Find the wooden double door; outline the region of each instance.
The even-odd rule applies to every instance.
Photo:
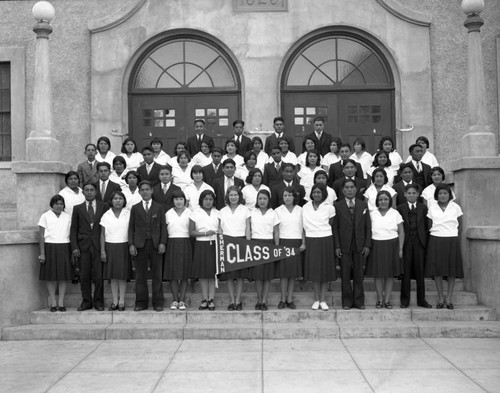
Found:
[[[282,110],[285,120],[285,125],[287,132],[292,133],[297,150],[301,149],[304,136],[314,131],[313,120],[316,116],[323,116],[326,122],[325,131],[341,138],[343,142],[348,142],[352,145],[353,141],[359,137],[365,139],[367,151],[373,154],[377,149],[380,139],[384,136],[395,137],[393,100],[393,91],[378,91],[374,92],[324,92],[306,93],[298,92],[282,93]]]
[[[188,137],[195,134],[194,127],[194,119],[203,119],[206,123],[206,133],[214,138],[216,146],[223,146],[227,138],[233,135],[232,122],[240,117],[241,112],[240,105],[240,96],[236,94],[204,94],[192,95],[140,94],[131,94],[129,111],[131,128],[129,133],[136,141],[139,148],[148,145],[152,138],[158,138],[163,141],[165,151],[171,155],[177,142],[186,141]]]

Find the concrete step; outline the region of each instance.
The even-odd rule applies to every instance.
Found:
[[[347,338],[414,338],[419,337],[419,331],[417,326],[410,321],[398,321],[396,322],[390,320],[382,322],[374,321],[363,321],[361,324],[359,321],[338,322],[340,338],[344,339]]]
[[[78,323],[74,324],[34,324],[12,327],[4,327],[2,330],[2,339],[5,340],[106,340],[105,330],[110,325],[104,324],[82,324]]]

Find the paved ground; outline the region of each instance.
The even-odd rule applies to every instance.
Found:
[[[500,392],[500,339],[438,339],[259,340],[244,341],[192,340],[76,341],[0,341],[0,392],[118,392],[122,393],[159,392],[218,392],[287,392],[357,392],[419,392],[459,393]]]

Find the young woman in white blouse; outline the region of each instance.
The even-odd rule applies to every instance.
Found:
[[[102,217],[100,222],[101,228],[101,260],[104,264],[104,279],[111,280],[111,288],[113,299],[108,311],[125,311],[125,295],[127,284],[127,280],[131,280],[132,272],[129,256],[128,235],[128,230],[130,218],[130,210],[125,208],[127,202],[125,196],[120,190],[111,194],[111,208]]]
[[[282,153],[282,161],[288,163],[290,163],[296,166],[298,165],[298,159],[295,153],[291,152],[289,149],[289,144],[288,140],[283,138],[278,140],[278,145],[281,149]],[[273,163],[272,162],[274,161],[271,157],[269,162]]]
[[[79,180],[77,172],[73,171],[69,171],[65,176],[66,187],[62,189],[59,193],[64,199],[65,203],[65,212],[72,216],[73,207],[82,203],[86,200],[82,190],[79,186]]]
[[[387,175],[384,169],[380,168],[376,168],[372,173],[373,177],[372,178],[373,184],[367,189],[363,195],[368,204],[369,210],[372,211],[377,209],[376,202],[377,195],[381,191],[386,191],[390,194],[392,201],[391,205],[396,206],[396,201],[397,195],[396,191],[387,185],[388,181]]]
[[[349,158],[353,160],[361,165],[363,171],[363,175],[366,180],[367,174],[373,160],[371,155],[366,150],[366,145],[365,141],[361,138],[357,138],[353,143],[353,148],[354,152]]]
[[[398,211],[392,208],[393,199],[388,191],[383,190],[378,192],[376,199],[376,209],[370,212],[372,227],[372,248],[366,263],[366,275],[374,278],[377,296],[376,308],[383,308],[392,309],[391,297],[393,286],[393,277],[402,274],[403,270],[402,264],[404,240],[405,236],[403,223],[403,219]]]
[[[206,190],[211,190],[213,193],[214,191],[213,187],[204,182],[204,177],[202,167],[199,165],[194,165],[191,170],[191,178],[193,183],[186,186],[184,190],[184,193],[187,200],[189,208],[193,211],[197,209],[199,205],[199,198],[202,192]]]
[[[191,163],[194,167],[194,165],[198,165],[202,167],[208,165],[212,163],[212,158],[210,148],[207,142],[202,142],[201,145],[200,150],[197,154],[196,153],[192,159]]]
[[[422,192],[422,196],[424,204],[429,208],[432,205],[437,203],[437,199],[434,199],[434,195],[437,185],[441,184],[445,179],[445,174],[444,170],[440,167],[432,167],[431,172],[432,184],[426,187]],[[455,196],[452,189],[451,192],[451,200],[453,201],[455,198]]]
[[[314,149],[307,152],[306,157],[306,161],[305,166],[301,168],[297,175],[300,179],[300,183],[305,189],[306,196],[310,196],[311,189],[314,184],[314,175],[317,171],[322,170],[320,163],[320,153]]]
[[[270,193],[266,190],[260,190],[257,195],[257,200],[256,207],[251,212],[250,220],[251,226],[251,236],[253,240],[269,243],[279,244],[279,219],[275,211],[271,208]],[[270,283],[275,274],[274,263],[268,263],[249,268],[249,277],[254,279],[256,283],[257,301],[254,309],[264,311],[268,310],[267,301]]]
[[[291,254],[282,260],[278,261],[275,266],[276,276],[280,278],[281,299],[278,305],[278,309],[289,308],[295,310],[296,306],[293,300],[294,285],[297,278],[303,277],[303,256],[302,252],[306,248],[305,243],[305,239],[302,222],[302,208],[298,206],[299,198],[293,187],[286,187],[282,194],[283,204],[275,210],[280,222],[279,227],[279,244],[285,246],[292,248],[299,248],[300,252]]]
[[[71,263],[70,231],[71,221],[71,217],[68,213],[64,212],[65,206],[64,198],[60,195],[55,195],[51,199],[49,204],[52,209],[42,214],[38,223],[39,229],[39,252],[40,272],[39,279],[46,282],[50,300],[50,312],[60,311],[65,312],[64,300],[66,288],[66,282],[72,279],[73,275]],[[57,287],[59,295],[56,301],[56,291]]]
[[[396,172],[399,170],[399,166],[403,161],[399,153],[396,151],[395,146],[393,139],[389,136],[385,136],[381,138],[379,143],[379,147],[378,151],[384,151],[388,154],[388,158],[391,163],[391,169]]]
[[[172,173],[173,179],[173,183],[179,187],[184,191],[187,186],[193,183],[191,176],[191,159],[190,155],[188,151],[180,151],[176,157],[177,165],[172,167],[173,169]]]
[[[336,193],[331,187],[327,186],[328,178],[328,177],[327,173],[323,170],[318,170],[314,175],[314,184],[320,183],[325,185],[327,189],[328,196],[325,202],[329,204],[333,204],[337,199],[337,195]],[[310,200],[310,196],[306,194],[306,200],[308,201]]]
[[[251,210],[256,209],[257,199],[257,195],[260,190],[266,190],[270,193],[269,187],[262,183],[263,177],[262,171],[258,168],[253,168],[249,173],[245,180],[247,184],[242,190],[242,194],[245,202],[245,206]]]
[[[431,168],[440,166],[439,165],[439,164],[434,154],[433,154],[428,150],[430,146],[430,144],[428,138],[424,136],[419,136],[414,143],[420,145],[422,148],[423,155],[421,159],[421,162],[426,164],[430,166]],[[412,157],[410,154],[405,161],[407,163],[412,161]]]
[[[126,174],[124,179],[127,185],[127,187],[122,188],[122,191],[125,196],[126,200],[126,208],[130,211],[132,208],[132,206],[142,201],[142,198],[140,194],[138,185],[142,180],[139,174],[135,171],[130,171]]]
[[[138,150],[136,143],[133,138],[128,137],[124,140],[122,144],[121,152],[120,156],[121,156],[126,160],[128,170],[132,171],[133,170],[137,170],[143,161],[143,156]]]
[[[187,202],[185,194],[181,190],[176,190],[172,193],[173,207],[165,213],[168,235],[167,248],[165,256],[163,276],[164,280],[170,281],[171,290],[173,297],[173,301],[170,306],[170,310],[186,310],[186,295],[188,280],[191,276],[192,272],[193,256],[189,230],[191,210],[187,208]]]
[[[109,179],[115,183],[119,184],[122,189],[127,186],[125,179],[125,175],[130,171],[126,167],[127,165],[125,159],[121,156],[117,156],[113,159],[112,166],[113,169],[110,174]]]
[[[245,163],[242,156],[236,153],[238,148],[235,141],[232,139],[228,139],[225,144],[225,149],[226,153],[222,158],[221,162],[224,162],[227,158],[233,159],[236,165],[236,169],[237,168]]]
[[[321,308],[324,312],[329,309],[326,299],[327,286],[329,281],[335,281],[337,277],[334,256],[334,244],[332,227],[335,210],[334,206],[325,202],[328,196],[325,184],[317,183],[312,188],[310,195],[311,201],[304,205],[302,212],[303,225],[305,236],[304,279],[313,282],[314,302],[312,306],[313,311]]]
[[[463,278],[463,265],[460,245],[460,241],[458,236],[459,220],[463,213],[459,205],[452,201],[452,194],[450,186],[446,184],[438,184],[435,190],[434,197],[437,202],[429,207],[427,216],[429,220],[430,236],[427,251],[427,257],[425,273],[429,277],[434,277],[439,299],[436,308],[441,309],[445,307],[452,310],[454,307],[452,300],[455,282],[455,278]],[[444,276],[448,277],[448,282],[447,297],[444,296],[442,278]]]
[[[248,151],[243,158],[244,160],[244,165],[240,166],[236,168],[235,176],[240,179],[245,181],[249,173],[252,169],[256,168],[257,162],[257,157],[256,153],[252,151]]]
[[[158,138],[153,138],[150,143],[150,147],[152,148],[154,157],[154,162],[158,163],[160,165],[165,165],[169,162],[171,158],[166,152],[162,150],[163,146],[163,142]]]
[[[194,249],[194,254],[192,276],[194,278],[199,279],[202,293],[204,298],[199,307],[200,311],[208,309],[211,311],[215,310],[214,295],[215,297],[215,284],[216,264],[215,245],[217,232],[220,226],[220,215],[218,210],[214,208],[215,202],[215,193],[209,190],[206,190],[201,193],[199,200],[199,208],[191,213],[189,231],[191,236],[196,238]]]
[[[226,206],[220,210],[221,231],[224,235],[251,240],[250,217],[250,210],[244,204],[243,196],[241,190],[236,186],[230,186],[226,192],[225,198]],[[230,299],[230,303],[228,306],[228,311],[242,311],[241,295],[243,288],[243,282],[244,278],[248,278],[249,273],[248,269],[241,269],[236,271],[221,274],[220,279],[226,281],[228,291]],[[234,282],[236,280],[236,293]]]
[[[99,162],[106,162],[110,164],[111,167],[113,160],[116,156],[110,149],[111,149],[111,144],[109,138],[105,137],[106,136],[101,136],[97,141],[96,148],[97,146],[97,153],[95,157],[96,161]]]
[[[331,165],[339,161],[340,161],[339,149],[341,144],[342,144],[342,140],[338,137],[332,137],[332,140],[330,144],[330,152],[326,154],[323,158],[321,162],[322,168],[328,173]]]
[[[187,146],[186,142],[177,142],[175,145],[174,149],[173,154],[168,162],[172,168],[177,167],[179,166],[177,158],[180,152],[187,151]]]
[[[306,157],[308,152],[316,149],[316,145],[315,140],[310,137],[306,137],[303,142],[303,147],[305,151],[298,156],[297,158],[297,162],[299,166],[299,169],[305,167],[306,165]]]
[[[262,152],[263,147],[263,143],[261,138],[259,137],[254,137],[252,140],[252,144],[253,150],[252,150],[256,155],[257,159],[257,163],[256,166],[257,167],[263,171],[266,164],[268,163],[270,158],[268,154],[263,151]]]
[[[371,178],[373,178],[373,174],[374,170],[379,168],[383,169],[386,173],[388,179],[387,184],[390,187],[392,187],[394,182],[394,178],[397,172],[392,169],[390,158],[389,160],[388,155],[385,151],[378,151],[373,158],[373,162],[367,171],[367,175]]]

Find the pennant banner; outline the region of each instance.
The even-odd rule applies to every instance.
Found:
[[[255,241],[250,241],[243,238],[237,238],[220,234],[217,237],[216,246],[217,274],[234,271],[263,264],[274,262],[290,256],[298,255],[300,253],[299,248],[294,248],[283,246],[277,246],[270,243]]]

